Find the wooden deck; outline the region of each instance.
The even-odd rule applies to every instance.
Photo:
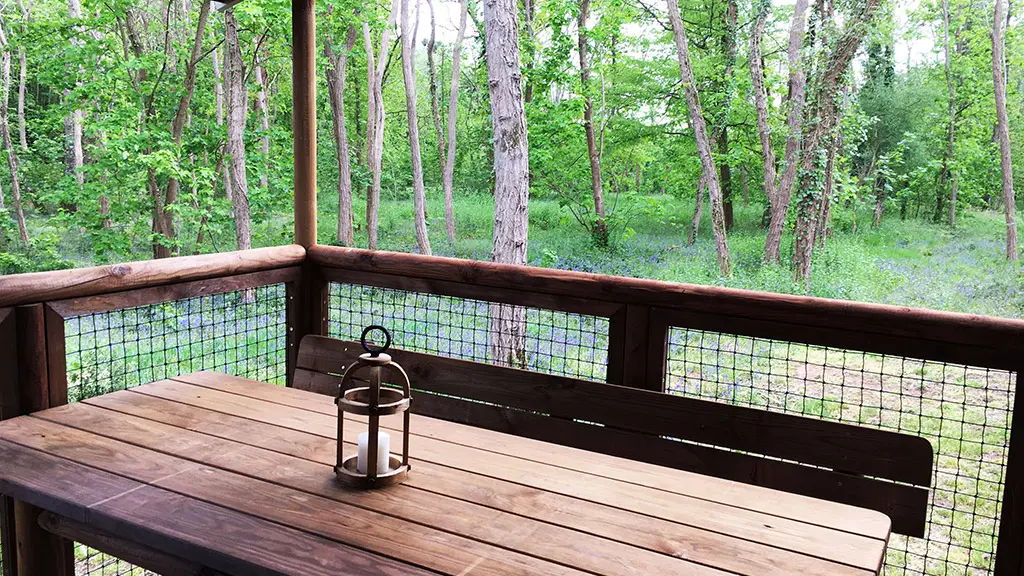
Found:
[[[208,372],[175,378],[6,421],[0,424],[0,459],[17,464],[0,470],[0,491],[98,529],[231,574],[528,574],[867,575],[879,572],[891,523],[880,513],[416,416],[412,419],[412,472],[407,484],[365,493],[342,488],[334,478],[336,411],[329,397]]]

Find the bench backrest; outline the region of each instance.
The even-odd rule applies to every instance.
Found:
[[[924,536],[933,452],[930,442],[922,437],[631,388],[401,350],[391,349],[388,353],[407,371],[414,388],[413,412],[419,414],[574,447],[877,510],[891,517],[894,532],[915,536]],[[345,367],[362,352],[358,343],[311,335],[301,340],[293,386],[325,394],[336,394]]]

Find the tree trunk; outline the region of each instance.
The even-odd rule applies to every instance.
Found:
[[[807,0],[796,0],[787,51],[789,64],[789,82],[787,127],[789,132],[786,143],[784,157],[784,168],[775,191],[775,197],[771,202],[771,215],[766,240],[764,259],[766,264],[779,264],[781,237],[785,224],[793,188],[797,175],[797,166],[799,162],[800,140],[805,103],[806,76],[801,59],[801,54],[806,20]]]
[[[212,53],[212,60],[215,84],[216,108],[216,122],[218,126],[224,126],[224,88],[222,80],[222,72],[220,64],[223,62],[225,71],[227,67],[227,53],[225,50],[223,61],[218,54],[216,47]],[[230,167],[228,162],[224,162],[222,166],[221,173],[222,180],[225,191],[225,196],[228,201],[233,204]],[[226,146],[226,140],[220,144],[220,154],[222,158],[227,155]]]
[[[528,193],[529,189],[528,142],[520,66],[518,9],[515,0],[484,0],[485,53],[493,130],[495,197],[494,228],[492,260],[496,262],[522,265],[526,263],[528,232]],[[489,335],[492,360],[501,365],[525,367],[526,312],[524,307],[493,303],[490,307]]]
[[[452,50],[452,61],[451,78],[447,122],[447,150],[442,178],[444,194],[446,230],[447,237],[450,242],[455,242],[455,224],[453,195],[454,187],[454,174],[456,147],[456,128],[460,74],[461,49],[466,27],[468,7],[467,0],[460,0],[460,22],[456,40]]]
[[[1004,50],[1002,29],[1003,23],[1002,0],[995,0],[992,34],[992,66],[995,102],[997,119],[996,130],[1000,148],[1000,159],[1002,178],[1003,199],[1006,225],[1006,256],[1008,260],[1015,261],[1019,259],[1015,215],[1015,199],[1014,195],[1009,127],[1006,106],[1006,86],[1003,75]]]
[[[800,152],[799,181],[800,199],[797,205],[797,218],[795,234],[793,262],[794,282],[803,282],[805,289],[809,290],[811,278],[811,263],[821,198],[821,192],[816,182],[820,171],[818,149],[822,139],[830,138],[839,120],[839,106],[838,97],[841,82],[866,32],[867,24],[872,17],[879,0],[865,0],[863,5],[855,7],[849,16],[823,67],[803,124],[804,130]]]
[[[828,147],[827,157],[825,169],[825,175],[824,190],[821,200],[821,205],[818,211],[817,234],[816,232],[817,243],[819,248],[824,248],[826,243],[826,237],[831,214],[831,202],[834,186],[834,177],[835,159],[842,142],[842,135],[838,134],[833,137],[831,142]]]
[[[690,231],[687,244],[692,246],[695,242],[699,231],[699,226],[702,216],[704,204],[703,199],[705,192],[705,188],[704,178],[700,177],[696,194],[694,213],[691,222]]]
[[[378,244],[379,202],[381,186],[381,169],[385,113],[382,93],[385,69],[387,65],[387,56],[390,45],[390,32],[395,22],[398,0],[392,0],[388,22],[381,34],[379,52],[375,64],[372,38],[368,22],[363,22],[363,33],[368,65],[367,109],[366,138],[367,142],[367,163],[371,173],[371,186],[368,191],[366,214],[369,250],[377,250]]]
[[[751,34],[749,51],[750,69],[756,114],[757,126],[760,142],[764,167],[763,184],[769,206],[774,205],[776,201],[776,173],[775,169],[776,161],[768,118],[768,100],[762,63],[761,43],[768,14],[771,4],[771,0],[759,0],[757,8],[757,14]]]
[[[27,67],[25,48],[21,47],[19,50],[19,81],[17,107],[20,146],[23,152],[28,152],[27,133],[27,128],[25,111],[26,97]]]
[[[12,200],[15,210],[15,216],[21,242],[27,249],[29,241],[22,203],[20,183],[18,171],[19,163],[17,153],[11,141],[9,122],[8,107],[11,79],[11,57],[7,40],[2,28],[0,28],[0,47],[3,51],[0,57],[0,72],[2,72],[2,89],[0,105],[0,135],[4,149],[7,153],[7,162],[11,178]]]
[[[719,161],[720,181],[722,193],[725,226],[726,230],[732,229],[734,222],[732,194],[733,190],[731,169],[728,158],[730,149],[728,123],[728,114],[732,99],[734,70],[737,57],[737,45],[736,41],[737,27],[737,6],[735,0],[728,0],[724,16],[723,34],[721,38],[721,48],[726,61],[726,66],[724,75],[726,98],[720,114],[720,120],[717,132],[717,142],[719,153]]]
[[[248,109],[248,92],[245,83],[245,70],[238,35],[238,26],[232,9],[225,12],[225,50],[227,54],[225,72],[227,92],[227,149],[231,173],[232,198],[236,232],[236,243],[238,251],[251,248],[250,221],[244,135]]]
[[[678,0],[668,0],[669,19],[673,30],[682,82],[694,132],[698,154],[701,162],[703,176],[708,192],[711,206],[712,226],[720,272],[724,276],[730,276],[731,268],[725,226],[721,192],[715,163],[711,153],[711,146],[693,75],[688,49],[688,43],[679,10]]]
[[[408,130],[413,178],[414,224],[418,249],[421,254],[430,255],[431,249],[425,215],[426,208],[421,155],[416,107],[416,95],[414,34],[411,23],[411,14],[409,8],[409,0],[401,0],[402,17],[401,22],[402,68],[405,90]]]
[[[596,137],[593,118],[593,102],[589,92],[590,66],[588,60],[587,31],[586,24],[589,12],[590,0],[581,0],[577,22],[578,32],[578,49],[580,65],[581,88],[584,98],[584,124],[590,168],[592,197],[595,211],[595,219],[593,231],[594,241],[601,247],[608,245],[608,237],[601,171],[601,159]]]
[[[948,116],[946,148],[943,161],[940,190],[938,194],[940,198],[948,181],[950,189],[949,225],[955,228],[956,220],[956,208],[957,176],[950,165],[954,159],[955,149],[956,114],[956,92],[952,73],[949,35],[950,29],[949,0],[943,0],[942,4],[943,16],[944,69],[948,95]],[[936,220],[941,219],[941,212],[936,215]]]
[[[534,4],[533,0],[523,0],[524,27],[528,38],[531,44],[526,65],[526,82],[524,98],[524,102],[528,103],[532,102],[534,89],[533,77],[534,63],[533,50],[535,50],[536,36],[533,26],[534,14]]]
[[[260,149],[263,165],[260,177],[260,187],[265,193],[269,187],[269,159],[270,137],[270,120],[267,91],[267,75],[259,54],[254,54],[254,74],[259,84],[256,100],[256,108],[260,115],[261,128]]]
[[[437,67],[435,61],[436,37],[436,23],[433,0],[427,0],[430,14],[430,34],[427,44],[427,53],[429,77],[429,85],[432,119],[434,124],[439,160],[439,164],[443,169],[445,162],[445,140],[441,124]]]
[[[324,43],[324,52],[328,65],[326,72],[328,89],[332,115],[332,123],[338,167],[338,201],[337,240],[341,246],[354,247],[353,208],[349,146],[347,135],[344,101],[344,92],[346,79],[348,56],[354,46],[358,34],[355,26],[350,25],[346,35],[343,54],[335,55],[332,45],[334,35],[328,36]]]
[[[65,138],[67,154],[66,158],[68,173],[74,176],[79,188],[84,184],[83,168],[84,164],[84,155],[82,145],[82,124],[83,114],[81,110],[73,109],[65,119]],[[82,12],[80,0],[68,0],[68,17],[72,20],[82,19]],[[71,94],[69,89],[65,93],[65,98],[69,98]],[[74,39],[71,43],[78,44],[80,40]]]
[[[885,190],[886,182],[884,177],[878,177],[873,186],[875,194],[875,206],[873,211],[872,228],[876,229],[880,227],[884,213],[884,205],[886,198],[886,192]]]

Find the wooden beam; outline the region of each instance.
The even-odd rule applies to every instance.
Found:
[[[294,181],[294,220],[295,242],[307,248],[317,243],[316,159],[317,153],[315,31],[315,0],[292,0],[293,111]]]
[[[303,246],[289,245],[225,253],[162,259],[76,269],[12,275],[6,276],[0,284],[0,307],[68,299],[177,283],[223,277],[298,265],[306,259]]]
[[[49,408],[51,404],[47,341],[46,308],[40,304],[18,306],[15,313],[18,339],[17,359],[19,414],[27,414]],[[48,533],[38,525],[37,519],[42,510],[28,503],[16,500],[13,504],[13,522],[17,556],[16,564],[18,576],[74,576],[74,559],[72,542]],[[66,387],[63,394],[66,400]]]
[[[1006,470],[995,561],[994,576],[1024,576],[1024,420],[1014,413],[1009,440],[1009,452],[1006,464]],[[1024,361],[1015,374],[1015,390],[1014,403],[1015,409],[1024,406],[1024,388],[1021,376],[1024,371]]]
[[[712,312],[744,321],[753,320],[786,324],[793,330],[811,326],[823,333],[828,330],[855,334],[846,338],[850,343],[873,348],[864,351],[912,356],[911,351],[934,354],[938,351],[960,350],[959,356],[964,359],[971,358],[974,365],[1012,370],[1016,367],[1024,340],[1024,321],[1019,320],[800,296],[776,294],[711,286],[704,286],[467,260],[326,246],[313,246],[308,254],[313,263],[326,267],[454,282],[480,287],[484,300],[487,287],[535,292],[625,304],[633,304],[702,313]],[[912,350],[899,345],[898,339],[934,342],[945,346],[918,346]],[[875,344],[878,335],[890,336],[884,348]],[[948,361],[946,357],[928,357],[922,359]]]

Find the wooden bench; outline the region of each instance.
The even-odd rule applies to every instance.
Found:
[[[913,536],[924,536],[933,454],[931,443],[922,437],[631,388],[400,350],[391,348],[388,353],[407,371],[414,387],[412,412],[534,439],[881,511],[891,518],[893,532]],[[311,335],[301,340],[294,378],[294,387],[335,396],[345,368],[362,350],[358,343]]]

